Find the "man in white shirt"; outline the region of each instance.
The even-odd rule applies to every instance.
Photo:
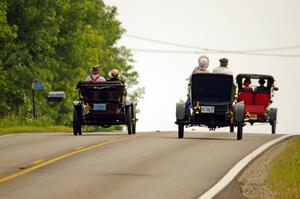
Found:
[[[97,82],[102,81],[106,81],[106,79],[99,74],[99,68],[98,66],[94,66],[92,69],[92,73],[93,73],[92,75],[88,75],[85,80],[86,81]]]
[[[220,66],[216,67],[213,71],[213,73],[219,73],[233,75],[233,72],[227,67],[228,65],[228,60],[227,58],[223,58],[219,60],[220,62]]]

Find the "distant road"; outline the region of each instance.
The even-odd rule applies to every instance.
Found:
[[[24,134],[0,137],[0,198],[19,199],[28,199],[39,198],[48,199],[91,198],[95,199],[104,198],[147,198],[151,199],[164,198],[197,198],[224,176],[237,162],[263,144],[279,136],[268,134],[244,134],[243,140],[237,142],[236,134],[224,133],[207,133],[187,132],[184,139],[177,139],[177,132],[161,132],[159,133],[139,133],[135,136],[131,136],[121,133],[103,133],[85,134],[81,136],[74,136],[70,134]]]

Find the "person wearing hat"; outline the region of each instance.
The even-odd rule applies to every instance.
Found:
[[[99,74],[99,66],[94,66],[92,69],[92,74],[87,76],[85,80],[86,81],[96,82],[101,81],[106,81],[106,79]]]
[[[193,74],[200,73],[209,73],[208,69],[207,71],[209,64],[209,60],[208,56],[204,55],[201,55],[198,59],[198,66],[193,69],[192,74],[185,80],[189,80],[190,81]],[[187,99],[185,105],[185,109],[187,115],[191,106],[190,95],[190,83],[188,87],[188,92]]]
[[[243,90],[249,91],[253,91],[253,90],[250,86],[251,82],[250,78],[246,78],[243,83]]]
[[[109,71],[108,76],[110,77],[109,80],[110,81],[120,81],[120,74],[119,70],[115,69],[113,69]]]
[[[187,80],[190,80],[192,75],[192,74],[199,73],[209,73],[208,69],[207,71],[209,64],[209,60],[208,56],[204,55],[201,55],[198,59],[198,66],[193,69],[192,73]]]
[[[220,62],[220,66],[216,67],[213,71],[213,73],[220,73],[224,74],[233,75],[233,73],[228,67],[228,60],[227,58],[223,58],[219,60]]]
[[[268,90],[266,86],[265,88],[265,83],[266,81],[262,78],[260,78],[258,82],[259,84],[259,86],[255,88],[255,92],[267,92]]]

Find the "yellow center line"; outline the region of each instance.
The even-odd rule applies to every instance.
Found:
[[[79,150],[85,147],[83,146],[79,147],[74,148],[74,150]]]
[[[112,144],[118,142],[135,138],[143,136],[145,136],[145,134],[141,135],[136,135],[128,136],[113,140],[101,143],[94,145],[81,149],[64,154],[49,160],[45,162],[43,162],[34,166],[18,172],[12,174],[2,178],[0,178],[0,183],[13,179],[17,177],[25,174],[38,169],[46,166],[50,164],[54,163],[58,161],[66,158],[77,154],[83,152],[97,148],[110,144]]]
[[[44,161],[43,159],[39,159],[41,160],[37,160],[31,163],[33,165],[40,163]]]

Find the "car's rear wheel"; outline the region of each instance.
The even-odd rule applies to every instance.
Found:
[[[135,106],[132,106],[132,134],[136,134],[136,113]]]
[[[78,135],[82,135],[80,120],[80,112],[78,107],[74,107],[73,116],[73,133],[75,136]]]
[[[234,125],[230,125],[230,132],[233,133],[234,131]]]
[[[130,106],[126,106],[126,111],[127,119],[126,123],[127,121],[127,126],[128,134],[131,135],[133,130],[132,114],[132,107]]]
[[[274,120],[271,124],[271,133],[274,134],[276,133],[276,123]]]
[[[179,123],[178,126],[178,138],[183,138],[184,136],[184,125]]]
[[[242,139],[243,131],[243,124],[242,123],[238,123],[237,128],[237,140],[241,140]]]

